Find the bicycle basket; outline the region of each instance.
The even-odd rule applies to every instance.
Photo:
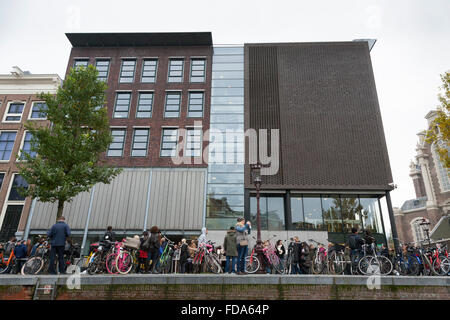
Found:
[[[130,238],[132,237],[127,237],[125,242],[124,243],[124,247],[127,248],[135,249],[139,249],[140,245],[140,239]]]

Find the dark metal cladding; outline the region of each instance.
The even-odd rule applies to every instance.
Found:
[[[189,32],[182,33],[174,32],[172,33],[66,33],[66,35],[73,47],[114,47],[129,46],[133,47],[148,46],[212,46],[212,36],[211,32]]]
[[[366,42],[340,42],[330,43],[245,44],[245,129],[280,129],[280,170],[275,176],[264,176],[262,185],[264,189],[333,190],[391,190],[392,177],[368,46]],[[250,179],[250,170],[247,163],[245,169],[245,186],[253,189]]]

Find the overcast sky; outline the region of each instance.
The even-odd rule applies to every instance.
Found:
[[[349,41],[362,38],[375,38],[377,42],[371,53],[377,89],[394,181],[399,186],[392,194],[393,206],[400,206],[404,201],[415,197],[413,186],[409,176],[409,162],[414,158],[418,132],[426,128],[425,114],[438,105],[437,94],[441,84],[439,75],[450,69],[450,0],[415,1],[411,0],[392,1],[336,0],[301,1],[267,0],[229,0],[225,1],[207,0],[136,1],[103,0],[0,0],[0,74],[9,74],[13,65],[35,73],[57,73],[63,78],[71,47],[65,32],[180,32],[211,31],[214,44],[242,44],[248,42],[296,42]]]

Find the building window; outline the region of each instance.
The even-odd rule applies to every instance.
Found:
[[[155,83],[156,81],[157,68],[158,60],[156,59],[145,59],[143,63],[142,76],[141,82],[144,83]]]
[[[25,197],[20,194],[19,190],[23,188],[23,189],[27,189],[28,188],[28,184],[22,176],[18,174],[14,174],[14,177],[11,189],[9,194],[8,201],[24,201]]]
[[[88,59],[76,59],[74,62],[74,66],[72,67],[76,68],[82,66],[80,67],[85,67],[86,69],[87,65],[88,67],[89,61]]]
[[[136,118],[151,118],[152,116],[153,95],[153,93],[151,92],[140,92],[139,95],[138,105],[137,107]]]
[[[343,228],[342,219],[340,207],[340,200],[338,195],[322,195],[322,209],[324,221],[328,232],[336,232],[343,233]]]
[[[116,94],[116,101],[113,118],[128,118],[129,109],[131,97],[131,93],[129,92],[121,92]]]
[[[122,60],[122,64],[121,69],[119,83],[132,83],[134,80],[134,74],[135,70],[136,60]]]
[[[190,82],[196,83],[200,83],[205,82],[206,66],[206,59],[191,59],[191,65]]]
[[[193,128],[191,129],[187,129],[186,132],[186,141],[185,156],[190,157],[201,157],[202,153],[202,130],[200,129]]]
[[[22,150],[21,150],[19,159],[21,160],[25,160],[24,153],[30,154],[29,155],[33,158],[35,158],[37,153],[36,152],[31,150],[31,147],[32,135],[30,132],[26,131],[24,136],[24,140]]]
[[[261,196],[260,198],[261,230],[272,230],[276,231],[285,230],[284,202],[284,197],[271,197]],[[257,202],[256,197],[252,196],[250,199],[250,218],[252,225],[257,226]]]
[[[167,92],[166,95],[165,111],[164,116],[166,118],[175,118],[180,116],[181,97],[181,93],[179,92]]]
[[[1,172],[3,173],[0,173],[0,190],[3,184],[5,173]]]
[[[383,231],[380,208],[379,205],[378,198],[375,198],[367,196],[360,196],[360,206],[359,208],[361,217],[363,222],[363,226],[364,230],[369,230],[372,234],[377,233],[382,233]]]
[[[4,122],[20,122],[22,117],[24,106],[26,104],[22,103],[10,103],[8,110],[5,115]]]
[[[96,60],[96,68],[98,71],[98,79],[103,81],[107,82],[109,71],[110,60],[102,60],[98,59],[100,60]]]
[[[189,98],[188,113],[188,117],[200,118],[203,117],[204,94],[204,92],[189,92]]]
[[[321,206],[321,200],[319,196],[308,195],[303,197],[291,196],[291,202],[292,224],[293,230],[323,230],[323,222]]]
[[[133,140],[131,155],[133,157],[145,157],[147,154],[149,135],[149,129],[141,128],[137,129],[134,129],[134,133]]]
[[[30,119],[39,120],[46,120],[47,116],[47,114],[46,112],[48,108],[45,102],[34,102],[32,106],[32,110],[30,115]]]
[[[178,141],[178,129],[174,128],[165,128],[162,133],[161,150],[161,154],[160,152],[161,157],[172,157],[176,156],[177,147]]]
[[[121,157],[123,154],[124,143],[125,141],[126,129],[112,129],[111,132],[113,140],[109,147],[107,154],[108,157]]]
[[[14,145],[15,140],[17,132],[10,132],[3,131],[0,135],[0,160],[7,161],[9,161]]]
[[[183,81],[183,71],[184,59],[170,59],[169,61],[168,82],[171,83],[179,83]]]

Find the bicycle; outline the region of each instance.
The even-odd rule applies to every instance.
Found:
[[[365,255],[359,260],[358,267],[359,271],[364,275],[371,274],[376,274],[387,275],[391,273],[393,269],[392,263],[387,257],[383,256],[378,253],[377,248],[374,242],[370,244],[364,244],[363,246]],[[368,251],[371,254],[367,254]]]
[[[326,268],[328,263],[327,254],[327,250],[325,249],[325,245],[312,239],[309,239],[308,241],[316,243],[317,247],[314,254],[314,258],[312,262],[312,270],[314,274],[322,274],[328,268]]]
[[[256,246],[253,246],[253,248],[250,254],[251,255],[246,256],[245,259],[245,269],[247,273],[251,274],[256,272],[260,267],[260,262],[258,258],[255,250]],[[254,237],[252,238],[256,240],[256,238]]]
[[[420,271],[420,261],[414,252],[415,252],[414,248],[410,246],[413,243],[408,243],[402,244],[401,245],[404,250],[398,250],[398,251],[392,261],[394,269],[401,275],[406,276],[417,276]]]
[[[448,274],[450,270],[450,261],[448,257],[448,253],[446,248],[446,244],[442,249],[437,243],[436,246],[433,251],[432,260],[433,258],[432,265],[433,269],[435,270],[437,274],[442,276]]]
[[[139,245],[135,245],[127,244],[126,238],[118,247],[118,251],[115,262],[115,267],[119,274],[128,274],[131,270],[135,268],[138,262],[136,251],[139,249]]]
[[[2,245],[2,248],[0,252],[0,274],[10,273],[11,271],[15,270],[16,264],[16,260],[14,252],[15,248],[15,244],[13,243],[8,243],[10,244]],[[10,254],[5,256],[5,250],[8,249],[9,253]],[[12,248],[5,248],[5,246],[12,246]]]
[[[163,235],[163,236],[166,240],[167,243],[155,267],[156,271],[159,273],[170,273],[172,268],[172,263],[174,251],[174,245],[175,243]]]
[[[333,274],[343,274],[347,265],[347,263],[345,253],[345,246],[341,244],[334,244],[328,239],[327,239],[330,243],[330,244],[327,256],[327,267],[328,273]]]
[[[276,249],[273,244],[270,243],[270,240],[266,240],[268,244],[267,247],[263,248],[263,252],[270,269],[275,271],[280,274],[284,274],[286,270],[285,271],[285,266],[276,253]],[[275,234],[275,236],[270,239],[272,239],[277,236]]]

